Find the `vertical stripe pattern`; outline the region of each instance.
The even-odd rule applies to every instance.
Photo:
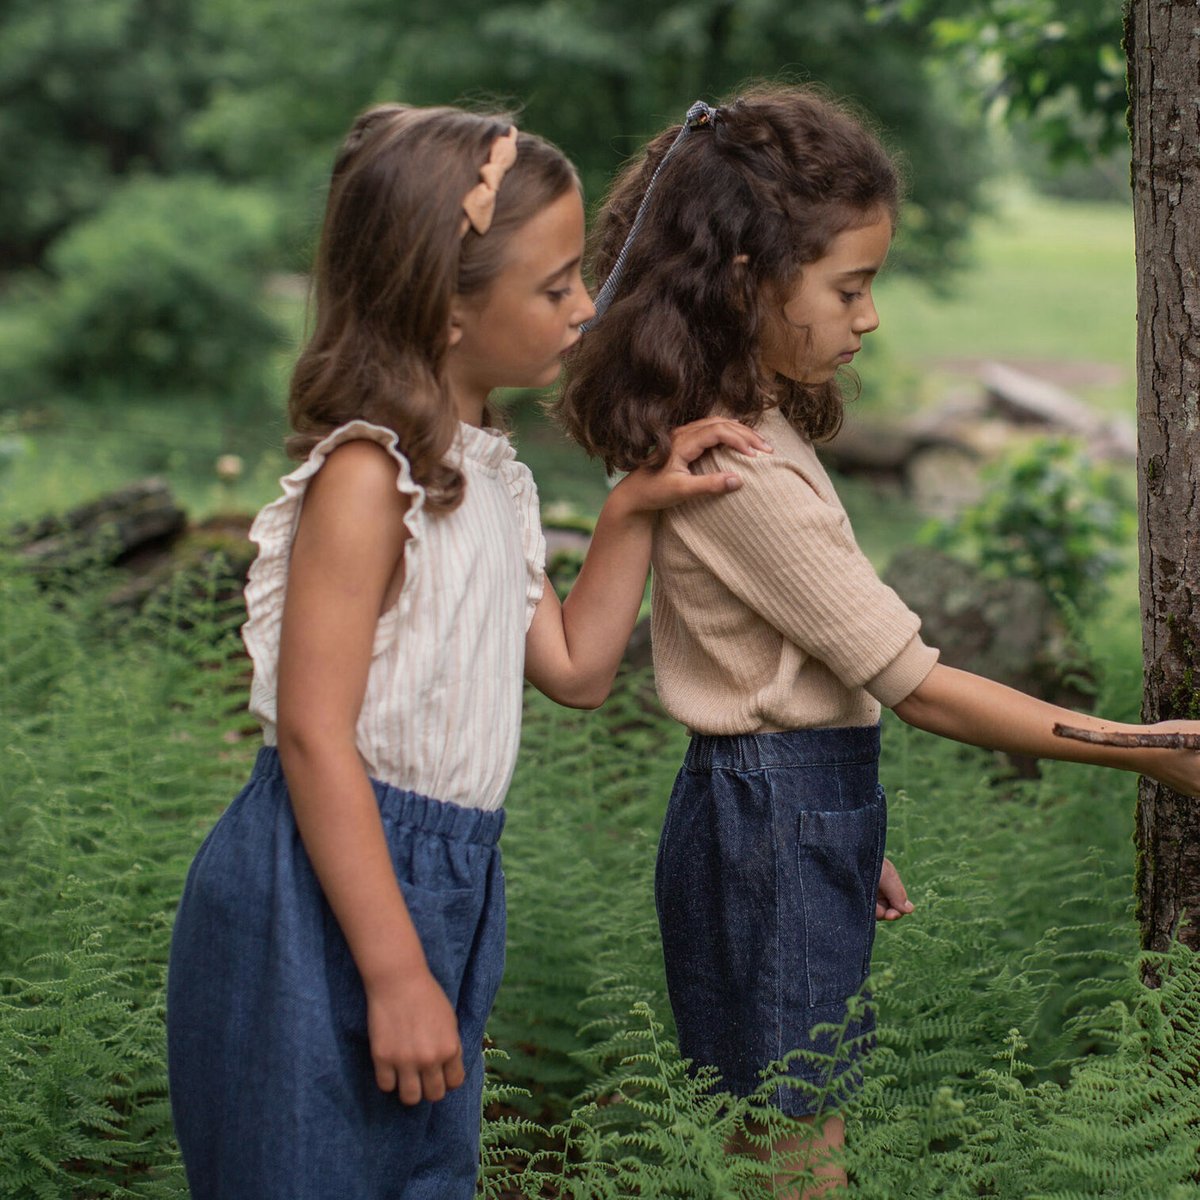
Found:
[[[260,550],[245,587],[248,619],[241,632],[254,664],[250,709],[262,725],[266,745],[275,745],[276,687],[280,631],[290,551],[306,486],[334,448],[346,441],[363,437],[381,444],[397,462],[397,490],[411,497],[406,519],[405,580],[398,600],[378,621],[364,700],[357,726],[357,746],[371,776],[396,786],[467,807],[500,809],[511,777],[519,742],[526,631],[544,586],[544,548],[535,483],[503,433],[462,424],[454,453],[466,474],[464,502],[450,514],[427,513],[423,489],[415,483],[394,431],[358,420],[336,430],[315,447],[304,464],[282,480],[283,495],[260,512],[249,534]]]

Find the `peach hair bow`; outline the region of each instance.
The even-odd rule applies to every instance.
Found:
[[[465,215],[460,232],[465,235],[468,227],[474,228],[477,234],[485,234],[491,226],[494,214],[497,191],[504,176],[516,160],[518,129],[513,125],[506,134],[496,138],[492,145],[488,161],[480,167],[480,182],[467,193],[462,202],[462,207]]]

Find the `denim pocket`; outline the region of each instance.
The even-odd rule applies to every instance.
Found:
[[[484,898],[483,888],[450,890],[438,892],[405,884],[402,889],[409,916],[421,941],[429,970],[453,1004],[457,998],[482,914]]]
[[[480,918],[483,899],[482,889],[453,889],[443,893],[402,883],[402,891],[409,917],[420,940],[429,970],[452,1004],[456,1004]],[[326,987],[335,1025],[343,1035],[365,1043],[368,1037],[366,997],[360,974],[332,909],[326,904],[324,908],[324,939],[323,952],[326,964]]]
[[[876,802],[852,809],[835,811],[805,811],[800,814],[797,854],[805,927],[805,958],[810,1006],[843,1001],[858,991],[868,972],[875,925],[874,902],[882,862],[887,810],[881,787],[876,792]]]

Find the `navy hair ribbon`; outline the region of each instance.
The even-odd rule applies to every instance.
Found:
[[[599,321],[609,306],[620,284],[629,251],[644,221],[649,202],[660,174],[667,163],[690,134],[696,130],[711,128],[716,118],[716,110],[703,101],[697,101],[688,109],[684,123],[676,137],[659,162],[652,175],[613,267],[594,300],[595,316],[589,321],[580,326],[580,332],[585,333]]]

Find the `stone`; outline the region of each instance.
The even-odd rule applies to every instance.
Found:
[[[984,576],[974,565],[928,547],[909,547],[896,554],[882,577],[922,619],[922,638],[940,651],[942,664],[980,674],[1047,701],[1076,710],[1089,710],[1094,703],[1095,673],[1046,590],[1034,580],[1019,578],[994,579]],[[1008,756],[1021,774],[1034,774],[1033,760],[1017,756]]]

